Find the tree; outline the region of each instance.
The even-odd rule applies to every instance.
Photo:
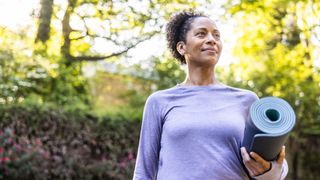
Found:
[[[319,50],[314,40],[319,38],[320,33],[316,31],[320,26],[319,20],[320,14],[320,3],[309,1],[282,1],[278,0],[268,1],[244,1],[244,0],[227,7],[234,18],[238,19],[237,24],[238,40],[235,47],[234,52],[239,61],[231,65],[231,71],[232,77],[227,80],[232,84],[237,84],[253,90],[260,96],[277,96],[285,99],[292,105],[296,113],[297,119],[297,123],[294,132],[291,137],[290,149],[290,156],[292,163],[291,170],[293,179],[299,179],[300,176],[312,178],[316,176],[312,170],[312,163],[306,166],[304,164],[305,153],[298,150],[306,145],[307,137],[311,135],[319,135],[320,129],[320,81],[319,66],[315,66],[318,60]],[[309,161],[315,162],[315,156],[314,158]]]
[[[47,87],[45,88],[35,88],[36,94],[41,93],[41,100],[47,102],[55,102],[61,105],[66,104],[80,100],[86,104],[90,104],[90,100],[84,95],[88,93],[88,85],[86,79],[82,75],[82,66],[89,62],[93,62],[106,59],[111,60],[115,60],[124,55],[131,49],[141,42],[149,39],[155,35],[161,32],[165,21],[173,11],[184,9],[192,8],[200,4],[193,1],[186,0],[174,1],[167,1],[157,0],[153,1],[117,0],[67,0],[63,1],[41,0],[41,4],[38,27],[32,59],[42,60],[44,64],[48,64],[49,68],[45,68],[45,73],[49,74],[43,81],[39,81],[37,87]],[[53,71],[54,76],[51,77],[48,71]]]
[[[41,0],[41,7],[39,19],[39,23],[38,30],[35,41],[36,43],[39,41],[40,41],[45,44],[48,39],[49,39],[50,35],[50,29],[51,21],[53,10],[53,0]]]
[[[51,17],[56,17],[60,13],[64,13],[63,18],[57,20],[61,21],[62,28],[62,35],[61,52],[62,56],[66,58],[68,63],[80,61],[95,61],[117,57],[124,54],[139,43],[149,39],[156,34],[160,33],[164,23],[164,19],[168,18],[169,14],[178,10],[192,8],[200,4],[193,1],[184,0],[178,1],[164,1],[160,0],[152,1],[141,1],[127,0],[123,1],[115,0],[108,1],[102,0],[66,0],[67,6],[63,7],[64,4],[53,4],[53,0],[42,0],[39,21],[38,34],[35,41],[45,42],[49,39],[50,25],[50,21]],[[106,46],[103,52],[96,52],[95,48],[97,44],[102,42]],[[55,6],[58,10],[52,12]]]

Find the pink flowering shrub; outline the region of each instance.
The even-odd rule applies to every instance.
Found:
[[[20,175],[30,174],[32,171],[32,167],[30,162],[34,160],[36,156],[41,156],[45,157],[49,154],[42,149],[41,142],[37,139],[31,141],[26,137],[16,137],[12,129],[6,128],[4,131],[0,130],[0,177],[5,179],[9,177],[14,178],[24,177]]]
[[[121,117],[117,119],[111,119],[108,117],[98,118],[89,114],[74,112],[67,112],[57,109],[49,109],[37,107],[29,107],[14,106],[10,107],[0,107],[0,140],[0,179],[96,179],[123,180],[132,179],[139,136],[140,128],[140,122],[135,120],[126,120]]]

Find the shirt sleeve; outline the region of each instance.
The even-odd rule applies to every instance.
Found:
[[[272,163],[272,169],[267,172],[261,175],[254,177],[255,179],[260,180],[284,180],[288,173],[288,165],[286,160],[285,159],[282,165],[280,165],[274,161],[270,162]]]
[[[161,116],[160,115],[161,109],[155,97],[151,95],[147,100],[145,105],[144,110],[141,129],[137,156],[135,168],[133,178],[133,180],[151,180],[156,179],[156,173],[157,175],[159,157],[160,145],[161,134],[162,128]]]

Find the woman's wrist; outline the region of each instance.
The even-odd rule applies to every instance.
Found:
[[[270,169],[265,172],[264,173],[257,176],[255,176],[252,178],[259,180],[270,180],[270,179],[274,180],[278,180],[282,179],[283,175],[282,176],[283,170],[282,172],[283,166],[285,164],[279,164],[275,161],[272,161],[270,165]],[[284,177],[286,175],[285,173]]]

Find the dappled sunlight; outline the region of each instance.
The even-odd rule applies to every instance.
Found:
[[[287,159],[289,163],[289,172],[288,179],[314,179],[320,176],[318,170],[320,159],[319,153],[320,117],[320,2],[314,1],[267,0],[255,1],[227,0],[220,1],[202,0],[181,0],[177,1],[151,0],[134,0],[114,1],[92,0],[8,0],[0,2],[0,167],[0,178],[19,178],[24,175],[33,179],[82,179],[128,179],[132,178],[138,140],[140,123],[145,103],[149,95],[157,91],[174,87],[185,79],[187,67],[174,59],[167,48],[165,37],[165,26],[168,19],[175,12],[192,8],[202,11],[215,21],[220,31],[223,48],[216,70],[219,81],[228,85],[251,90],[261,98],[267,96],[275,96],[285,99],[294,109],[297,116],[297,124],[287,143]],[[14,158],[7,157],[4,151],[14,154],[13,146],[21,147]],[[40,173],[41,165],[47,169],[46,173]],[[34,160],[32,153],[41,154]],[[12,174],[3,175],[3,171],[12,172]],[[11,139],[10,144],[4,139]],[[32,176],[38,172],[40,176]]]

